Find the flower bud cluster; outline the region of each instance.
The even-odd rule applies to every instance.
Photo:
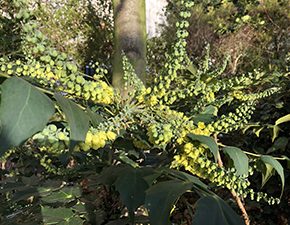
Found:
[[[105,147],[105,146],[108,142],[112,142],[116,139],[117,135],[115,132],[111,131],[99,131],[95,129],[90,129],[87,134],[84,143],[80,143],[80,148],[84,151],[88,151],[91,149],[97,150],[98,149]]]
[[[172,49],[172,53],[167,55],[167,62],[165,65],[165,74],[161,76],[156,77],[155,82],[156,84],[153,90],[153,94],[159,99],[163,98],[167,92],[170,88],[171,84],[177,77],[177,71],[184,68],[188,60],[186,50],[186,39],[189,34],[187,30],[189,26],[188,18],[191,16],[190,10],[193,5],[193,2],[189,0],[182,0],[180,3],[180,14],[179,12],[180,20],[176,24],[176,37],[177,39]],[[167,96],[167,99],[163,99],[166,103],[171,104],[177,99],[176,96]]]
[[[32,138],[34,142],[38,147],[40,151],[43,151],[48,152],[52,154],[56,154],[57,155],[62,153],[67,147],[69,143],[69,133],[65,130],[60,129],[62,128],[57,128],[57,126],[53,124],[51,124],[46,127],[40,132],[34,135]]]
[[[213,162],[209,157],[208,150],[201,145],[196,145],[189,142],[184,144],[182,154],[174,156],[174,160],[171,165],[171,167],[176,168],[182,167],[189,172],[209,181],[216,186],[226,188],[236,193],[240,196],[245,198],[249,195],[252,200],[260,201],[262,199],[270,204],[278,204],[280,200],[278,198],[270,197],[265,193],[259,192],[255,192],[249,187],[250,183],[248,179],[248,175],[237,175],[235,168],[229,168],[219,167],[217,163]],[[249,174],[252,175],[251,171]]]
[[[217,120],[211,124],[210,124],[214,131],[219,132],[223,132],[227,133],[232,131],[237,130],[243,127],[248,123],[251,118],[251,117],[255,110],[254,103],[255,102],[243,102],[240,106],[236,108],[234,113],[232,112],[231,112],[227,115],[223,115]]]
[[[257,93],[246,94],[241,91],[234,91],[232,94],[235,99],[242,101],[254,101],[259,99],[268,97],[274,94],[275,93],[277,93],[280,89],[281,88],[270,88],[261,92]]]
[[[38,133],[33,136],[34,143],[38,145],[40,151],[43,151],[56,154],[60,154],[63,151],[68,148],[69,144],[69,132],[64,129],[58,128],[53,124],[47,126],[44,130]],[[84,151],[88,151],[92,149],[96,150],[105,147],[106,143],[112,142],[116,139],[117,135],[114,131],[101,131],[94,128],[90,128],[86,135],[85,141],[77,145],[75,149],[76,150],[80,149]]]
[[[7,73],[7,75],[14,75],[28,77],[32,78],[37,81],[42,85],[70,95],[76,97],[81,98],[88,101],[89,100],[94,103],[105,104],[111,104],[114,99],[114,89],[105,82],[101,80],[95,75],[96,80],[90,80],[86,79],[81,75],[77,72],[77,68],[75,64],[69,63],[64,64],[61,66],[53,66],[35,61],[22,62],[21,60],[11,61],[7,63],[5,59],[1,57],[0,62],[0,73]]]

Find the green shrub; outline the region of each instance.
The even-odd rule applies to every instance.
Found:
[[[224,76],[229,59],[220,64],[215,64],[210,57],[208,48],[204,59],[197,64],[191,62],[186,51],[191,6],[191,1],[181,1],[177,3],[178,17],[176,24],[176,36],[166,53],[156,57],[164,60],[163,68],[157,63],[149,68],[158,74],[151,77],[151,82],[147,87],[139,80],[127,58],[123,56],[123,65],[126,87],[132,90],[127,99],[122,98],[115,89],[106,82],[106,77],[111,73],[99,63],[95,63],[95,73],[92,77],[83,74],[77,64],[59,49],[59,45],[41,32],[42,24],[37,15],[39,8],[27,15],[23,13],[19,18],[22,22],[20,34],[21,40],[21,56],[2,54],[0,61],[0,74],[2,78],[0,114],[1,130],[0,134],[2,161],[13,162],[14,169],[3,172],[3,183],[1,201],[5,202],[1,222],[13,224],[43,220],[47,224],[65,223],[63,224],[102,223],[113,215],[102,216],[103,211],[93,206],[100,206],[97,193],[101,193],[100,184],[104,184],[114,188],[119,194],[122,204],[118,203],[115,212],[120,214],[125,206],[131,221],[141,219],[134,214],[141,205],[145,210],[151,224],[169,224],[170,214],[179,197],[186,192],[194,192],[201,197],[196,203],[193,224],[210,224],[209,219],[215,214],[221,224],[244,224],[224,200],[213,193],[221,189],[229,190],[238,201],[243,197],[258,201],[263,200],[270,204],[279,203],[281,196],[271,196],[251,185],[251,177],[256,175],[260,167],[270,167],[278,173],[281,184],[282,194],[285,180],[283,168],[277,159],[270,155],[253,153],[237,147],[224,145],[217,137],[244,129],[255,114],[257,105],[271,96],[285,91],[284,73],[269,73],[258,70],[234,76]],[[22,12],[28,12],[28,5],[21,1]]]

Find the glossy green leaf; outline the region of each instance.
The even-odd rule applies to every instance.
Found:
[[[272,142],[274,142],[274,141],[278,136],[280,129],[277,125],[274,125],[273,128]]]
[[[120,176],[131,170],[131,168],[127,166],[122,165],[118,165],[116,166],[111,166],[103,169],[102,171],[97,178],[97,183],[100,184],[113,185],[113,184],[118,178]]]
[[[200,113],[203,114],[210,114],[214,116],[217,116],[218,110],[218,108],[216,106],[210,105],[206,107],[203,112]]]
[[[274,173],[275,170],[274,169],[271,165],[267,163],[266,165],[265,163],[265,166],[262,171],[262,182],[261,186],[263,187]]]
[[[146,208],[149,210],[149,216],[151,224],[158,225],[171,225],[171,222],[169,221],[170,213],[175,203],[181,195],[187,191],[191,190],[193,186],[191,182],[184,182],[177,180],[169,180],[171,181],[166,181],[158,183],[149,188],[147,192],[145,203]]]
[[[104,122],[105,120],[102,116],[98,114],[93,112],[90,108],[87,108],[86,110],[88,115],[90,119],[90,121],[93,126],[93,127],[97,127],[100,123]]]
[[[119,156],[118,154],[118,159],[124,163],[125,164],[132,166],[134,168],[140,167],[139,166],[139,164],[135,162],[135,161],[128,157],[128,155],[123,152],[120,152]]]
[[[26,200],[31,197],[33,196],[37,196],[40,194],[37,191],[37,189],[33,187],[26,187],[26,189],[19,191],[19,190],[14,193],[13,192],[13,197],[10,199],[14,202],[17,202],[22,200]]]
[[[214,116],[211,114],[199,114],[195,116],[194,116],[193,120],[195,121],[193,122],[197,124],[199,122],[209,123],[213,121],[214,120]]]
[[[195,65],[191,63],[190,63],[187,68],[187,70],[193,74],[194,75],[198,74],[197,73],[197,69]]]
[[[205,190],[207,190],[207,185],[204,183],[197,177],[181,171],[170,169],[165,169],[165,171],[179,179],[190,182],[194,183],[193,184],[198,186]]]
[[[77,142],[84,141],[89,128],[89,122],[90,120],[88,115],[75,103],[59,94],[55,94],[55,98],[63,111],[65,115],[69,125],[70,129],[70,140],[75,143]]]
[[[81,196],[80,189],[77,187],[64,187],[59,190],[51,192],[50,194],[46,196],[42,196],[42,200],[47,203],[54,203],[61,202],[63,203],[72,201],[72,200]]]
[[[272,146],[267,150],[266,154],[268,154],[279,150],[284,151],[285,151],[289,141],[287,137],[280,137],[278,138],[277,138]]]
[[[275,125],[278,125],[282,123],[289,122],[290,120],[290,114],[288,114],[282,117],[277,120],[276,119]]]
[[[57,224],[58,225],[82,225],[84,223],[84,219],[83,221],[79,216],[74,216],[76,217],[71,217],[65,221],[63,221]]]
[[[1,86],[1,94],[0,117],[1,124],[0,143],[0,155],[4,153],[8,148],[21,145],[23,142],[37,132],[41,131],[54,113],[54,106],[51,100],[44,94],[27,82],[19,78],[14,77],[6,80]]]
[[[256,127],[258,127],[255,129],[259,129],[260,125],[258,124],[248,124],[250,125],[246,125],[242,131],[244,133],[251,128]]]
[[[206,136],[202,135],[188,134],[188,136],[191,140],[195,141],[199,141],[201,143],[205,145],[209,148],[213,155],[215,159],[216,162],[217,160],[217,158],[219,153],[218,150],[219,152],[218,146],[213,138]]]
[[[258,138],[260,136],[260,132],[265,128],[263,127],[259,128],[257,128],[253,130],[253,131]]]
[[[228,147],[223,148],[223,150],[233,161],[237,174],[238,175],[246,175],[248,174],[248,170],[249,160],[246,154],[240,149],[236,147],[230,146],[226,146]]]
[[[122,201],[131,213],[133,213],[140,205],[144,204],[145,198],[145,191],[149,188],[148,184],[138,172],[139,171],[138,169],[134,169],[132,168],[131,170],[121,176],[120,175],[114,184],[116,190],[120,193],[120,197]]]
[[[281,196],[279,197],[281,197],[284,190],[285,178],[284,174],[284,170],[281,164],[275,159],[272,156],[264,155],[260,157],[261,161],[265,163],[265,164],[269,164],[270,165],[276,170],[280,177],[282,185]]]
[[[47,206],[41,208],[41,211],[44,223],[47,224],[57,224],[65,222],[67,222],[74,216],[74,214],[71,209],[62,207],[57,208],[45,207]],[[68,224],[70,223],[66,223]]]
[[[207,196],[198,200],[196,204],[196,212],[195,212],[193,220],[192,225],[245,225],[245,224],[239,215],[236,214],[227,203],[217,196]]]

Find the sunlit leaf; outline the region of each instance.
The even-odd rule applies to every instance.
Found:
[[[77,142],[84,141],[89,128],[89,122],[90,120],[88,115],[75,103],[59,94],[55,94],[55,98],[63,111],[65,115],[69,125],[70,129],[70,140],[75,143],[72,144],[74,144]]]
[[[274,141],[278,136],[280,129],[277,125],[274,125],[273,127],[273,131],[272,142],[274,142]]]
[[[191,140],[196,141],[198,141],[203,144],[207,146],[205,147],[208,147],[212,153],[215,159],[216,162],[217,160],[217,158],[219,153],[218,150],[219,152],[218,146],[213,138],[206,136],[202,135],[188,134],[188,136]]]
[[[279,197],[281,197],[284,190],[285,178],[284,174],[284,170],[282,166],[276,159],[271,156],[265,155],[261,156],[261,161],[272,166],[277,172],[279,174],[282,184],[281,196]]]
[[[1,94],[0,117],[1,124],[0,143],[0,155],[2,155],[8,148],[21,145],[23,142],[37,132],[42,130],[45,126],[54,112],[54,106],[51,100],[44,94],[27,82],[19,78],[14,77],[6,80],[1,86]]]
[[[44,205],[41,209],[42,214],[44,223],[47,224],[57,224],[65,222],[67,222],[74,216],[74,214],[71,209],[62,207],[57,208],[53,208],[46,206],[44,208]],[[66,223],[68,224],[70,223]]]
[[[282,123],[289,122],[290,120],[290,114],[288,114],[282,117],[277,120],[276,119],[275,125],[278,125]]]
[[[263,127],[262,127],[258,129],[254,129],[254,132],[257,137],[259,137],[260,136],[260,132],[265,128]]]
[[[274,173],[274,169],[270,164],[266,163],[264,169],[263,167],[262,176],[262,182],[261,186],[263,187]]]
[[[236,147],[230,146],[226,146],[228,147],[223,148],[223,151],[232,159],[237,172],[237,175],[247,175],[248,173],[248,169],[249,161],[247,155],[240,149]]]

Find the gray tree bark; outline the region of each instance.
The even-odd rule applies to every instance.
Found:
[[[127,56],[129,60],[132,64],[138,77],[145,83],[146,77],[145,73],[146,59],[146,27],[145,0],[113,0],[114,15],[115,39],[115,52],[114,63],[113,82],[113,86],[119,89],[122,95],[124,92],[124,84],[122,64],[122,52]]]

